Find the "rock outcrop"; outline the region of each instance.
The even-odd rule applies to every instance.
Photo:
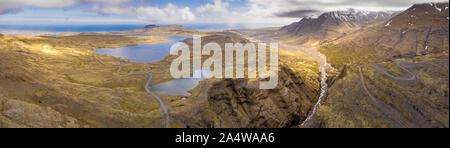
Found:
[[[280,67],[279,71],[278,84],[275,89],[267,90],[259,89],[259,81],[255,79],[211,79],[203,80],[194,90],[190,91],[191,96],[185,98],[186,102],[179,106],[175,106],[172,113],[174,120],[174,124],[184,127],[201,127],[228,128],[256,127],[260,128],[267,127],[293,127],[305,120],[318,98],[320,91],[318,64],[312,59],[303,59],[298,57],[295,52],[286,55],[287,51],[280,49],[279,59]],[[208,36],[202,38],[202,45],[213,42],[218,43],[223,49],[224,43],[248,43],[249,41],[236,34],[229,32],[219,32],[212,35]],[[184,40],[188,45],[192,46],[192,39]]]
[[[203,81],[193,92],[195,93],[187,99],[192,99],[196,103],[177,114],[174,114],[175,119],[178,119],[178,123],[186,127],[211,127],[220,128],[227,127],[231,128],[248,127],[273,127],[292,127],[301,123],[307,116],[317,99],[319,90],[317,86],[308,82],[304,77],[297,75],[287,67],[281,67],[279,78],[278,88],[271,90],[262,90],[258,88],[259,81],[251,81],[247,79],[231,79]]]

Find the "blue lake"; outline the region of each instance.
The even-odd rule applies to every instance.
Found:
[[[111,56],[118,57],[123,59],[127,59],[133,62],[142,63],[151,63],[158,62],[164,59],[168,55],[170,54],[170,49],[172,45],[187,38],[192,38],[192,36],[168,36],[160,35],[168,38],[173,41],[167,42],[153,43],[141,44],[133,46],[129,46],[120,48],[109,48],[95,49],[95,52],[106,55]],[[162,83],[151,87],[151,91],[156,92],[160,94],[176,96],[189,96],[188,91],[196,87],[201,80],[210,75],[210,71],[194,70],[194,75],[201,75],[201,78],[190,78],[178,79]],[[148,35],[130,35],[128,36],[150,36]]]
[[[187,96],[191,95],[187,92],[193,89],[200,83],[198,82],[202,80],[209,76],[211,73],[210,71],[198,70],[194,70],[194,74],[202,74],[202,78],[192,78],[178,79],[163,83],[150,87],[151,91],[157,92],[161,94],[176,96]]]
[[[142,63],[149,63],[158,62],[162,60],[168,55],[170,54],[170,49],[174,44],[187,38],[192,38],[192,36],[164,36],[166,37],[172,40],[173,41],[168,42],[152,43],[141,44],[133,46],[129,46],[118,48],[107,48],[95,49],[95,52],[106,55],[110,56],[119,57],[123,59],[127,59],[133,62]],[[149,36],[147,35],[129,35],[132,36]]]

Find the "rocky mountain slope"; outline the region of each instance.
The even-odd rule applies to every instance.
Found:
[[[329,62],[340,70],[342,74],[333,80],[326,101],[319,111],[314,127],[400,127],[404,128],[411,127],[449,127],[449,54],[449,40],[448,3],[428,3],[414,5],[391,19],[373,24],[352,34],[328,43],[321,45],[321,52],[328,56]]]
[[[283,27],[281,28],[279,33],[280,37],[284,40],[291,40],[290,42],[294,44],[317,44],[317,42],[326,42],[337,38],[342,37],[371,23],[388,19],[395,15],[395,12],[381,12],[361,11],[353,9],[349,9],[346,11],[336,11],[328,12],[324,13],[317,18],[312,18],[310,17],[304,18],[300,21]]]
[[[353,34],[334,41],[324,46],[327,50],[323,50],[323,52],[328,53],[331,58],[334,56],[339,57],[339,59],[331,59],[335,64],[342,65],[341,63],[349,63],[373,61],[379,61],[404,57],[411,57],[430,54],[435,54],[448,53],[449,47],[449,16],[448,3],[428,3],[426,4],[417,4],[413,6],[389,20],[374,24]],[[337,54],[346,56],[345,60],[341,58]]]

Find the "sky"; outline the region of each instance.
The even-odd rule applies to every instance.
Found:
[[[341,10],[345,10],[351,8],[370,11],[404,10],[416,3],[438,2],[443,0],[0,0],[0,24],[28,24],[37,25],[60,24],[230,24],[272,26],[283,25],[298,21],[303,17],[313,15],[317,15],[326,11]]]

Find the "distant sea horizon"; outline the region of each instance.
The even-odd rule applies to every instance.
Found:
[[[117,24],[105,25],[87,25],[89,24],[83,25],[76,25],[78,24],[70,25],[4,25],[0,24],[0,33],[7,34],[31,34],[58,33],[81,32],[102,32],[123,31],[132,30],[144,28],[147,24],[128,24],[121,25]],[[186,27],[192,29],[203,31],[221,30],[236,29],[247,29],[248,27],[241,25],[214,24],[179,24]],[[168,24],[155,24],[158,25],[170,25]]]

